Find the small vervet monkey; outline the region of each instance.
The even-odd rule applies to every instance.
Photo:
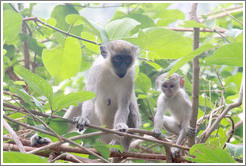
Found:
[[[125,132],[130,128],[138,128],[140,124],[140,115],[135,94],[134,87],[135,68],[134,65],[138,51],[138,47],[131,44],[131,43],[121,40],[115,40],[104,45],[100,46],[101,56],[97,58],[90,69],[86,90],[93,92],[96,94],[95,98],[79,104],[77,107],[71,106],[64,116],[64,118],[73,119],[76,123],[75,127],[80,131],[82,131],[88,124],[103,125],[111,129],[117,129],[118,131]],[[105,143],[116,144],[120,144],[124,146],[124,150],[127,151],[131,142],[131,138],[127,137],[120,137],[120,139],[116,139],[113,134],[108,134],[99,138]],[[70,125],[70,131],[74,127]]]
[[[157,77],[156,81],[157,89],[163,92],[159,95],[157,103],[157,110],[156,114],[154,118],[154,128],[153,132],[157,138],[161,133],[161,129],[163,128],[168,131],[178,136],[176,144],[180,145],[185,137],[188,135],[195,135],[195,130],[189,127],[189,121],[191,114],[191,107],[192,105],[189,97],[183,89],[185,81],[183,77],[175,73],[170,76],[168,80],[167,75],[168,73],[165,73]],[[173,147],[172,146],[171,151],[173,157],[179,156],[179,148]],[[167,109],[170,112],[171,116],[164,115],[164,113]]]

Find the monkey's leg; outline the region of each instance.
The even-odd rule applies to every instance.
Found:
[[[185,136],[185,132],[187,132],[183,129],[182,129],[181,125],[173,118],[175,117],[171,117],[165,116],[163,118],[163,127],[168,131],[178,136],[178,138],[176,142],[176,144],[180,145],[183,140]],[[173,157],[178,157],[180,155],[179,150],[179,148],[173,147],[171,147],[171,152]]]
[[[176,135],[179,135],[181,128],[180,124],[178,124],[178,123],[175,119],[175,118],[171,116],[172,117],[166,116],[164,114],[163,119],[163,125],[164,129],[168,130],[167,131],[172,133]]]

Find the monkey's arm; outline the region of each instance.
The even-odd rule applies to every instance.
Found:
[[[163,118],[165,107],[165,102],[164,95],[162,94],[160,94],[159,98],[158,96],[157,105],[157,111],[154,118],[154,127],[153,131],[155,135],[155,137],[157,137],[161,134],[161,130],[163,125]]]
[[[81,116],[77,117],[74,118],[74,120],[76,123],[76,128],[80,131],[81,131],[85,128],[83,127],[86,126],[90,123],[90,115],[91,113],[94,109],[94,99],[87,101],[84,102],[82,106],[82,111],[83,109]]]
[[[81,131],[85,128],[83,127],[86,126],[90,123],[90,116],[92,112],[93,110],[94,112],[94,106],[96,98],[95,100],[95,98],[84,102],[81,108],[81,115],[77,117],[74,117],[74,121],[77,129],[80,131]],[[95,93],[96,86],[97,86],[96,82],[97,78],[96,70],[99,70],[97,69],[101,67],[99,66],[92,66],[88,79],[87,85],[86,86],[86,90]]]
[[[119,107],[116,113],[114,121],[114,128],[120,131],[125,132],[128,130],[127,122],[129,113],[130,109],[129,111],[129,106],[130,102],[129,101],[130,96],[126,91],[122,98],[119,102]]]

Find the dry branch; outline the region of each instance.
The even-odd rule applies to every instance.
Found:
[[[18,136],[12,128],[7,122],[4,118],[3,121],[3,125],[5,128],[10,134],[14,140],[19,149],[19,151],[25,153],[26,152],[21,141],[20,140]]]
[[[24,123],[19,122],[13,119],[12,119],[5,115],[3,115],[4,118],[15,123],[25,127],[29,129],[32,129],[46,134],[56,137],[56,135],[50,132],[44,131],[46,130],[39,129]],[[88,150],[82,146],[78,144],[75,142],[71,141],[71,140],[61,136],[59,137],[66,142],[70,143],[88,152],[88,153],[97,157],[103,161],[106,162],[110,162],[108,161],[99,155],[93,152]]]

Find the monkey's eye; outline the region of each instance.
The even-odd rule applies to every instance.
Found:
[[[168,88],[168,86],[167,85],[163,85],[163,88]]]
[[[174,88],[176,86],[174,85],[170,85],[170,88]]]
[[[132,60],[129,56],[128,58],[125,58],[125,62],[127,63],[131,63],[131,59]]]
[[[118,56],[114,58],[115,62],[121,62],[122,61],[121,57]]]

